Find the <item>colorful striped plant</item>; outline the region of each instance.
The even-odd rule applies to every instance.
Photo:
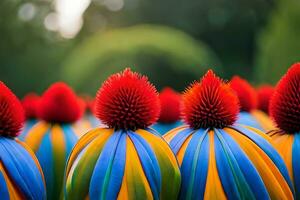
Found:
[[[159,133],[163,135],[172,129],[177,127],[183,125],[182,121],[180,119],[180,111],[181,99],[181,95],[172,89],[173,88],[166,87],[160,92],[159,96],[161,107],[160,117],[159,118],[157,122],[151,127],[154,129]]]
[[[152,130],[147,128],[156,121],[159,115],[160,107],[158,96],[155,87],[148,82],[146,77],[130,71],[127,68],[124,72],[113,75],[105,82],[97,93],[96,102],[96,115],[110,128],[97,128],[89,132],[79,139],[71,154],[66,169],[65,176],[65,199],[164,199],[176,199],[180,188],[180,171],[175,157],[168,145],[159,135]]]
[[[19,135],[19,133],[22,127],[24,120],[24,112],[21,104],[15,95],[0,81],[0,200],[7,200],[36,199],[41,200],[46,199],[46,191],[43,173],[37,160],[33,152],[22,142],[14,138]]]
[[[24,141],[24,139],[28,133],[32,128],[38,121],[37,111],[38,107],[39,100],[40,98],[37,94],[33,93],[29,93],[23,98],[21,102],[23,107],[25,111],[26,121],[24,126],[19,136],[17,137],[21,140]]]
[[[178,160],[181,170],[182,181],[179,199],[293,199],[293,193],[292,184],[287,170],[282,159],[275,149],[272,147],[270,138],[259,130],[248,126],[238,125],[233,125],[237,117],[239,110],[239,101],[229,84],[225,83],[210,70],[199,82],[195,82],[187,89],[183,95],[183,117],[186,124],[189,125],[179,127],[168,132],[164,137],[169,143]]]
[[[237,118],[236,123],[239,124],[247,125],[261,130],[262,131],[266,132],[268,130],[273,127],[273,122],[265,115],[259,111],[257,109],[258,101],[257,94],[255,90],[250,84],[247,80],[243,79],[238,76],[234,76],[230,82],[230,86],[235,92],[238,97],[240,106],[240,111]]]
[[[43,121],[38,122],[25,137],[25,141],[32,149],[35,153],[40,163],[44,173],[47,189],[47,199],[59,199],[60,195],[63,190],[63,179],[65,166],[69,155],[78,138],[73,129],[72,124],[79,119],[82,113],[82,110],[75,94],[65,83],[55,83],[45,91],[40,100],[38,114]]]
[[[293,64],[286,74],[282,78],[277,85],[273,96],[270,102],[270,114],[276,123],[278,128],[274,130],[269,133],[275,143],[275,147],[279,152],[282,156],[284,160],[287,167],[295,188],[296,194],[296,199],[300,199],[300,63],[295,63],[297,64]]]

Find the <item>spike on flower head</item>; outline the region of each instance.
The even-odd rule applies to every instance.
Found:
[[[76,121],[80,118],[82,113],[82,109],[80,108],[80,104],[77,97],[71,88],[62,82],[57,82],[52,85],[45,91],[40,100],[40,106],[39,104],[38,114],[40,118],[48,122],[55,123],[72,123]]]
[[[134,72],[127,68],[123,72],[112,75],[105,81],[97,93],[95,107],[97,117],[104,123],[110,127],[118,129],[133,130],[147,127],[154,123],[158,118],[160,111],[160,105],[157,92],[154,86],[148,81],[147,77]]]
[[[25,116],[23,108],[19,100],[13,93],[4,83],[0,81],[0,136],[5,136],[14,137],[18,136],[23,125],[24,119],[25,121]]]
[[[270,102],[270,115],[275,121],[278,127],[288,133],[294,133],[300,131],[300,120],[299,122],[300,116],[300,63],[296,63],[292,65],[285,75],[281,78],[276,87],[273,95]]]
[[[258,109],[259,109],[265,112],[265,113],[269,113],[269,103],[272,96],[274,92],[274,87],[270,85],[261,85],[257,90],[258,105]]]
[[[247,80],[243,79],[238,76],[234,76],[230,82],[231,87],[236,93],[238,97],[240,105],[240,110],[243,111],[249,112],[257,107],[257,95],[255,90],[250,84]]]
[[[37,111],[40,98],[37,94],[33,93],[28,93],[21,101],[23,107],[25,112],[26,119],[36,119],[37,117]]]
[[[181,99],[181,95],[172,89],[173,88],[166,87],[160,92],[159,97],[161,106],[161,110],[160,114],[159,121],[163,123],[171,123],[176,121],[180,119],[180,109]]]
[[[209,70],[200,82],[195,82],[187,89],[183,95],[183,118],[186,123],[191,127],[195,129],[202,128],[222,128],[233,124],[236,120],[239,109],[238,98],[227,83],[225,83],[210,70]]]

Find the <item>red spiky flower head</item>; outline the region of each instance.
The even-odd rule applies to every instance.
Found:
[[[175,91],[171,88],[170,87],[166,87],[160,92],[159,97],[161,106],[161,110],[160,114],[159,121],[163,123],[170,123],[175,122],[180,119],[180,111],[181,99],[181,95]]]
[[[36,93],[28,93],[21,101],[23,107],[25,112],[26,119],[36,119],[37,117],[37,111],[40,98]]]
[[[195,129],[204,128],[223,128],[227,126],[231,125],[236,121],[237,115],[239,111],[239,107],[238,98],[228,84],[223,82],[220,78],[215,75],[212,70],[209,70],[200,82],[195,82],[184,92],[183,97],[183,118],[186,123],[191,127]]]
[[[261,85],[257,90],[258,105],[258,109],[259,109],[265,112],[265,113],[269,113],[269,103],[272,96],[274,92],[274,87],[270,85]]]
[[[278,127],[284,131],[288,133],[295,133],[300,131],[300,63],[295,63],[297,64],[292,65],[285,75],[281,79],[276,86],[275,91],[270,101],[270,115],[275,121]]]
[[[38,112],[39,117],[44,120],[48,122],[55,123],[72,123],[76,121],[81,117],[82,111],[80,104],[76,95],[71,88],[62,82],[58,82],[53,84],[45,91],[40,100]]]
[[[243,79],[238,76],[234,76],[231,80],[230,83],[231,87],[236,93],[238,97],[240,105],[240,110],[242,111],[249,112],[257,107],[257,95],[255,90],[250,84],[247,80]]]
[[[23,125],[24,119],[25,121],[25,116],[23,108],[19,100],[12,92],[4,83],[0,81],[0,136],[3,136],[14,137],[18,136]]]
[[[147,77],[134,72],[127,68],[123,72],[112,75],[105,81],[97,93],[95,107],[97,117],[105,124],[112,128],[130,130],[134,130],[147,127],[154,123],[158,118],[160,111],[160,105],[157,92],[154,86],[150,83],[148,81]]]

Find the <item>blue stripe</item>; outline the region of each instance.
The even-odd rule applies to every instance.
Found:
[[[78,139],[77,135],[75,133],[72,128],[69,124],[66,125],[62,125],[62,127],[61,127],[64,133],[63,136],[64,134],[66,149],[66,157],[65,155],[66,162],[72,150]]]
[[[161,177],[159,164],[156,158],[155,154],[148,143],[140,136],[136,134],[133,132],[129,131],[129,136],[133,143],[138,154],[145,174],[150,186],[154,199],[159,199],[160,194],[161,190]]]
[[[205,134],[206,135],[204,138],[201,145],[199,155],[197,159],[197,167],[196,167],[194,180],[193,187],[192,199],[197,199],[205,197],[204,196],[206,183],[207,173],[208,175],[209,156],[209,150],[210,146],[209,141],[209,137]]]
[[[237,125],[232,127],[232,128],[236,130],[250,139],[260,148],[264,151],[273,162],[279,170],[288,184],[290,188],[293,192],[294,194],[293,185],[291,179],[290,179],[288,171],[285,164],[283,160],[279,154],[269,142],[261,136],[253,131],[242,126]]]
[[[230,150],[224,143],[224,141],[221,141],[221,137],[223,136],[217,135],[216,128],[214,131],[215,157],[219,176],[224,190],[228,199],[242,199],[239,192],[238,186],[235,179],[238,178],[234,176],[237,176],[242,177],[238,171],[238,166],[235,165],[237,165],[232,158],[232,154]],[[235,173],[239,174],[237,175],[233,174]]]
[[[264,184],[258,172],[255,167],[244,152],[229,134],[227,134],[224,130],[220,129],[219,129],[215,132],[219,132],[222,136],[226,142],[235,158],[237,163],[238,163],[240,169],[243,174],[243,176],[250,187],[255,197],[255,199],[267,199],[271,198],[269,197],[267,189]]]
[[[296,195],[297,198],[300,198],[300,132],[294,134],[294,141],[292,147],[292,163],[293,171],[294,183]]]
[[[45,199],[45,194],[46,194],[43,181],[42,176],[38,169],[35,162],[25,148],[11,139],[0,137],[0,159],[5,167],[9,176],[18,187],[26,199]]]
[[[115,197],[117,197],[118,193],[114,194],[108,194],[107,192],[108,190],[109,181],[116,182],[117,185],[117,181],[122,181],[122,177],[118,177],[121,180],[112,180],[111,173],[112,175],[112,168],[114,164],[116,153],[120,154],[121,152],[117,151],[118,146],[121,139],[121,135],[126,134],[121,131],[116,131],[107,141],[98,159],[92,174],[89,191],[89,196],[91,200],[98,199],[106,199],[106,195],[115,195]],[[124,171],[125,170],[121,168],[117,170],[123,171],[122,176],[123,176]],[[115,187],[115,190],[119,191],[120,188]],[[118,155],[119,159],[122,156]],[[125,148],[124,150],[124,154],[126,152]],[[124,162],[124,167],[125,165],[125,160]],[[122,136],[122,140],[124,140],[123,138]],[[125,154],[124,159],[126,156]]]
[[[9,198],[9,193],[6,183],[5,179],[1,171],[0,173],[0,195],[1,199],[5,200],[9,200],[10,196]]]
[[[174,136],[170,142],[170,146],[175,155],[177,155],[178,152],[183,144],[189,136],[195,132],[196,131],[190,128],[185,128],[187,129],[184,129],[180,131]]]
[[[42,139],[38,151],[37,149],[36,155],[39,161],[41,167],[43,171],[46,184],[47,191],[47,195],[48,199],[52,199],[54,194],[54,158],[53,160],[54,155],[53,155],[51,139],[50,134],[50,129],[49,129]]]
[[[258,129],[262,131],[265,131],[261,126],[257,120],[248,112],[240,112],[238,115],[237,119],[235,123],[236,124],[240,124],[250,126]]]
[[[32,128],[38,121],[35,119],[31,119],[27,121],[26,122],[22,131],[20,134],[20,136],[18,138],[22,141],[24,141],[29,132]]]
[[[209,150],[205,148],[209,148],[209,141],[207,135],[207,130],[200,129],[195,131],[188,145],[183,159],[181,168],[182,182],[180,194],[178,199],[190,199],[193,194],[193,190],[196,186],[200,195],[196,198],[202,198],[204,194],[205,188],[205,184],[198,185],[200,183],[205,183],[207,174],[208,166],[208,161],[203,160],[198,158],[206,153],[209,153]],[[201,170],[197,171],[195,170],[200,168]],[[198,173],[200,175],[193,176]],[[198,166],[202,164],[204,166]]]
[[[123,132],[118,144],[113,163],[111,173],[109,180],[109,182],[106,194],[106,199],[117,199],[122,183],[125,169],[126,157],[126,133]]]

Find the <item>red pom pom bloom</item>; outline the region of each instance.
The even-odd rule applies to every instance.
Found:
[[[154,123],[158,119],[160,111],[160,104],[157,91],[153,85],[148,81],[147,77],[131,71],[130,69],[125,69],[122,73],[118,73],[111,76],[105,81],[97,93],[95,108],[97,117],[105,124],[112,128],[130,130],[134,130],[147,127]]]
[[[209,70],[200,82],[195,82],[187,89],[183,95],[183,118],[186,123],[191,127],[195,129],[204,128],[222,128],[226,126],[232,125],[236,120],[239,109],[238,98],[227,83],[225,83],[210,70]]]
[[[25,116],[23,108],[19,100],[18,99],[12,92],[4,83],[0,81],[0,136],[5,136],[14,137],[18,136],[23,125],[25,118]]]
[[[23,107],[25,112],[26,119],[36,119],[37,117],[37,111],[40,98],[37,94],[33,93],[28,93],[21,101]]]
[[[274,94],[271,99],[270,104],[270,114],[272,118],[273,118],[280,129],[288,133],[294,133],[300,131],[300,63],[295,63],[297,64],[292,65],[288,71],[281,79],[277,85]]]
[[[238,76],[234,76],[230,82],[230,84],[231,88],[235,91],[238,97],[240,105],[240,110],[242,111],[249,112],[257,107],[257,95],[255,90],[246,80],[241,78]]]
[[[259,109],[265,112],[265,113],[269,113],[269,103],[272,96],[274,92],[274,87],[270,85],[262,85],[257,89],[258,105],[258,109]]]
[[[172,123],[178,121],[180,118],[180,111],[181,99],[181,95],[172,89],[173,88],[166,87],[160,92],[159,97],[161,106],[161,110],[159,120],[159,122],[166,123]]]
[[[57,123],[72,123],[76,121],[80,118],[82,114],[82,110],[79,102],[77,97],[71,88],[64,83],[59,82],[52,85],[46,90],[42,96],[40,101],[40,105],[38,110],[38,114],[40,118],[48,122]]]

